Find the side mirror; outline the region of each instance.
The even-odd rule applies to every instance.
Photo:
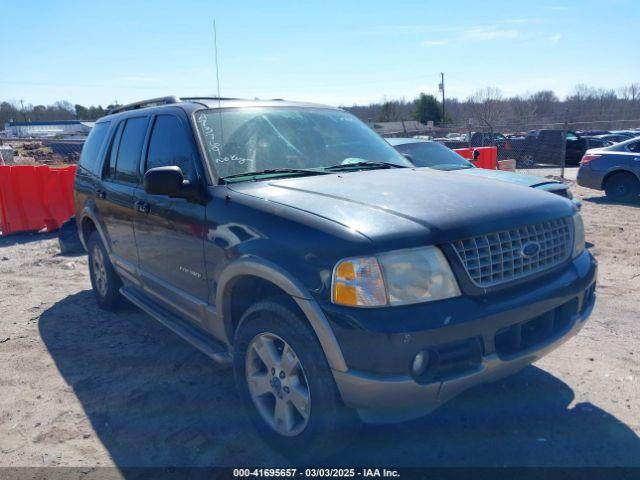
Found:
[[[149,194],[158,195],[165,195],[177,197],[187,197],[192,196],[193,191],[189,182],[184,180],[184,176],[179,166],[165,166],[150,169],[144,174],[143,184],[145,192]]]
[[[479,159],[480,155],[480,151],[474,148],[472,156],[473,157],[473,161],[477,161]]]

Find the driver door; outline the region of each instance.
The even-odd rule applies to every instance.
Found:
[[[168,306],[199,323],[202,317],[196,313],[207,304],[208,290],[203,251],[204,235],[205,205],[192,199],[174,198],[164,195],[154,195],[146,193],[142,185],[135,192],[135,214],[134,227],[136,234],[139,264],[142,280],[145,287]],[[153,115],[150,137],[142,162],[142,176],[151,168],[166,166],[179,166],[186,180],[193,182],[204,182],[203,168],[197,168],[199,157],[187,120],[180,110]]]

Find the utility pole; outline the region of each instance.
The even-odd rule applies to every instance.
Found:
[[[26,122],[27,122],[26,113],[24,109],[24,102],[21,98],[21,100],[19,100],[21,105],[21,108],[23,116],[23,121]]]
[[[441,72],[441,82],[439,86],[442,93],[442,124],[446,123],[445,122],[445,89],[444,78],[444,74],[445,73]]]

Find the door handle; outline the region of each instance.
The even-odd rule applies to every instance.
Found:
[[[135,207],[138,212],[145,213],[149,213],[150,209],[150,205],[147,202],[143,201],[139,201],[135,202]]]
[[[105,191],[101,189],[97,189],[96,192],[97,197],[101,199],[105,199],[106,197],[106,191]]]

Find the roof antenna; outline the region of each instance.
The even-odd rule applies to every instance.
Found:
[[[216,21],[214,17],[213,21],[214,41],[214,49],[215,63],[216,77],[217,95],[218,101],[219,123],[221,141],[220,143],[221,147],[223,145],[222,138],[223,140],[222,124],[221,101],[220,89],[219,72],[218,55],[217,34],[217,30]]]

